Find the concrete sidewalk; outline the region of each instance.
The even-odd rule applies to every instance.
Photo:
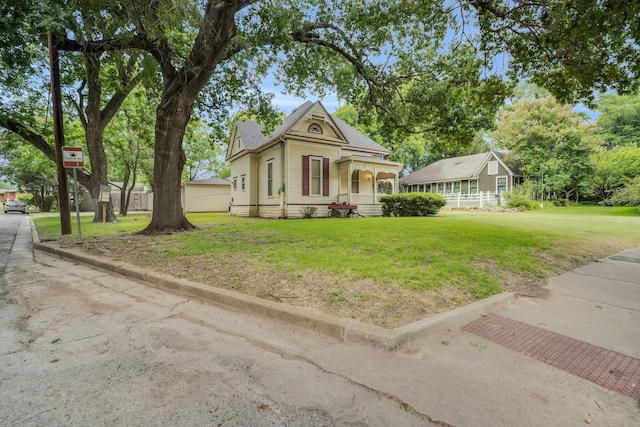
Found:
[[[366,344],[389,352],[371,352],[364,361],[362,349],[344,350],[334,356],[329,352],[310,352],[308,356],[327,369],[339,365],[351,379],[376,390],[382,390],[446,425],[596,425],[635,426],[640,418],[639,394],[640,356],[640,247],[634,247],[549,280],[550,297],[537,299],[503,294],[393,330],[387,330],[347,319],[340,319],[317,312],[262,300],[237,293],[213,288],[124,264],[85,255],[78,250],[63,250],[38,242],[34,233],[34,247],[136,279],[165,290],[238,308],[324,333],[347,343]],[[608,375],[615,380],[627,380],[627,394],[610,387],[611,379],[599,379]],[[576,367],[585,372],[606,369],[592,380],[571,371]],[[620,357],[621,368],[607,368],[601,360]],[[485,335],[471,331],[468,327],[473,322],[480,322]],[[353,351],[353,357],[344,356],[347,351]]]

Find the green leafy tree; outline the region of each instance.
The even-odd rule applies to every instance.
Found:
[[[141,177],[152,175],[153,137],[154,126],[152,109],[150,105],[149,99],[153,99],[154,93],[137,87],[125,101],[105,130],[106,150],[108,154],[110,185],[116,185],[120,191],[120,209],[119,213],[122,217],[127,215],[133,190]],[[115,180],[119,184],[114,184]]]
[[[8,2],[0,5],[0,12],[5,18],[2,22],[3,29],[0,36],[0,69],[7,71],[0,80],[0,87],[6,95],[0,99],[0,126],[16,134],[39,149],[50,160],[55,162],[55,152],[51,137],[51,120],[43,127],[39,121],[39,117],[47,117],[49,107],[44,101],[49,99],[47,32],[52,29],[58,37],[54,40],[56,48],[60,48],[59,39],[64,39],[64,31],[70,31],[80,41],[90,40],[97,36],[109,39],[122,30],[121,10],[116,2],[107,1],[43,2],[36,0],[26,0],[19,2]],[[84,147],[88,161],[85,169],[78,171],[78,180],[89,192],[94,201],[95,211],[94,221],[102,221],[102,210],[97,202],[101,185],[107,183],[108,162],[103,142],[104,131],[128,94],[139,82],[143,76],[141,64],[144,60],[140,53],[115,50],[101,51],[83,49],[61,56],[62,90],[67,105],[66,116],[75,115],[82,127],[83,137],[81,141],[76,139],[75,143]],[[116,221],[110,204],[107,210],[108,221]]]
[[[640,146],[640,94],[621,96],[610,94],[604,94],[599,97],[598,106],[598,110],[600,114],[597,120],[597,124],[602,130],[605,143],[608,148],[625,145],[631,143]]]
[[[354,104],[374,106],[383,112],[386,125],[410,133],[439,132],[434,142],[446,146],[470,141],[480,125],[501,102],[508,90],[501,77],[489,72],[496,54],[509,54],[508,71],[513,78],[529,78],[563,99],[592,99],[593,88],[602,92],[613,87],[621,91],[638,88],[638,2],[601,2],[582,0],[525,2],[501,0],[466,0],[456,3],[438,1],[410,2],[402,0],[333,0],[201,0],[106,1],[54,3],[47,15],[28,13],[29,20],[19,20],[26,27],[42,22],[67,23],[56,27],[62,50],[89,54],[89,61],[109,52],[141,50],[154,60],[162,79],[160,101],[156,110],[154,156],[154,215],[146,232],[193,228],[181,212],[180,183],[186,159],[182,144],[185,130],[194,108],[205,108],[215,121],[221,121],[230,107],[242,104],[258,114],[270,126],[277,120],[270,106],[270,96],[260,91],[261,78],[272,72],[288,92],[300,95],[309,92],[321,95],[330,89]],[[33,0],[26,0],[4,16],[15,17],[34,5],[49,4]],[[77,17],[93,18],[90,37],[87,32],[75,31]],[[12,46],[15,30],[1,40]],[[480,104],[486,105],[474,121],[473,115]],[[468,53],[484,52],[483,61]]]
[[[129,19],[128,25],[120,27],[120,33],[109,39],[75,40],[69,31],[60,47],[67,51],[100,53],[115,50],[142,50],[155,60],[162,79],[160,100],[156,113],[154,168],[154,215],[145,232],[151,233],[174,229],[193,229],[183,214],[180,199],[180,184],[186,161],[183,141],[187,125],[195,108],[205,108],[215,121],[221,121],[231,106],[242,105],[260,117],[270,128],[278,118],[270,104],[271,96],[259,90],[264,76],[272,73],[288,92],[300,95],[308,91],[321,95],[329,90],[338,92],[341,97],[352,100],[366,100],[387,112],[388,123],[412,133],[433,129],[439,131],[444,142],[471,139],[473,135],[467,123],[479,117],[481,122],[488,116],[477,111],[497,109],[507,89],[501,78],[483,73],[484,64],[473,56],[473,49],[457,44],[450,48],[444,47],[453,18],[452,11],[443,8],[439,2],[374,1],[363,3],[359,1],[232,1],[208,0],[201,3],[187,0],[159,0],[152,2],[119,2],[120,15]],[[404,102],[423,109],[417,116]]]
[[[57,198],[57,182],[55,165],[47,159],[33,146],[21,140],[14,134],[5,131],[0,133],[0,151],[5,159],[5,163],[0,168],[0,175],[6,176],[17,188],[31,194],[35,206],[42,212],[49,212]]]
[[[594,172],[591,178],[590,184],[593,195],[603,201],[608,199],[619,190],[629,184],[635,179],[640,176],[640,147],[634,143],[624,145],[617,145],[610,149],[602,147],[593,154]]]
[[[549,0],[528,1],[512,0],[470,0],[460,5],[460,20],[480,34],[479,49],[486,54],[487,61],[492,61],[496,55],[507,53],[509,57],[506,67],[507,74],[514,81],[527,80],[550,91],[555,97],[565,103],[574,104],[580,102],[592,104],[595,98],[594,90],[601,93],[613,90],[619,94],[636,92],[640,85],[640,2],[632,1],[567,0],[563,1]]]
[[[0,179],[0,189],[5,189],[3,190],[11,189],[13,188],[11,183],[8,181],[4,179]]]
[[[591,175],[593,168],[590,156],[601,141],[596,127],[583,121],[582,116],[573,112],[571,107],[559,104],[553,97],[521,101],[514,104],[501,115],[496,130],[489,134],[496,140],[495,145],[511,151],[510,158],[521,163],[520,168],[526,178],[543,181],[546,190],[551,194],[569,199],[572,197],[578,201],[580,192],[587,184],[587,178]]]
[[[200,120],[191,120],[186,130],[184,140],[184,147],[186,155],[186,161],[183,179],[190,180],[201,179],[207,177],[228,177],[230,173],[230,169],[224,159],[225,152],[228,141],[228,137],[221,139],[217,139],[210,126],[204,121]]]
[[[374,113],[368,113],[366,119],[362,120],[356,107],[350,104],[344,104],[334,111],[334,115],[391,150],[390,159],[404,164],[404,170],[410,172],[418,170],[442,158],[459,156],[487,152],[490,148],[489,141],[484,137],[485,131],[477,130],[471,141],[466,141],[459,144],[442,144],[437,141],[438,135],[436,131],[419,134],[394,131],[383,124],[383,119],[379,119]],[[478,125],[486,125],[486,122]]]

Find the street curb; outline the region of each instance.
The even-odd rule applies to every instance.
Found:
[[[454,310],[432,316],[395,329],[386,329],[359,321],[332,316],[315,309],[292,306],[255,297],[237,292],[174,277],[166,274],[144,269],[124,262],[116,262],[83,253],[77,250],[59,248],[40,243],[36,229],[32,224],[33,249],[51,253],[60,257],[83,263],[110,273],[115,273],[176,294],[242,310],[302,327],[348,342],[367,345],[389,351],[395,350],[405,344],[429,333],[431,329],[445,322],[455,322],[459,326],[481,315],[486,314],[495,307],[506,302],[515,296],[511,293],[502,293]]]

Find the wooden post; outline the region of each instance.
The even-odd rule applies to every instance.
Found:
[[[48,30],[48,42],[50,65],[53,130],[55,143],[55,151],[56,167],[58,183],[58,199],[60,212],[61,232],[63,235],[72,233],[67,175],[63,163],[62,147],[64,146],[64,136],[62,114],[61,96],[58,53],[54,43],[52,31]]]

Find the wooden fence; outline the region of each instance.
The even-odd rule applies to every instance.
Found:
[[[504,206],[505,202],[503,195],[503,193],[485,192],[481,192],[479,193],[471,194],[465,193],[443,194],[442,195],[447,202],[447,207],[479,207],[481,208],[491,206]]]

